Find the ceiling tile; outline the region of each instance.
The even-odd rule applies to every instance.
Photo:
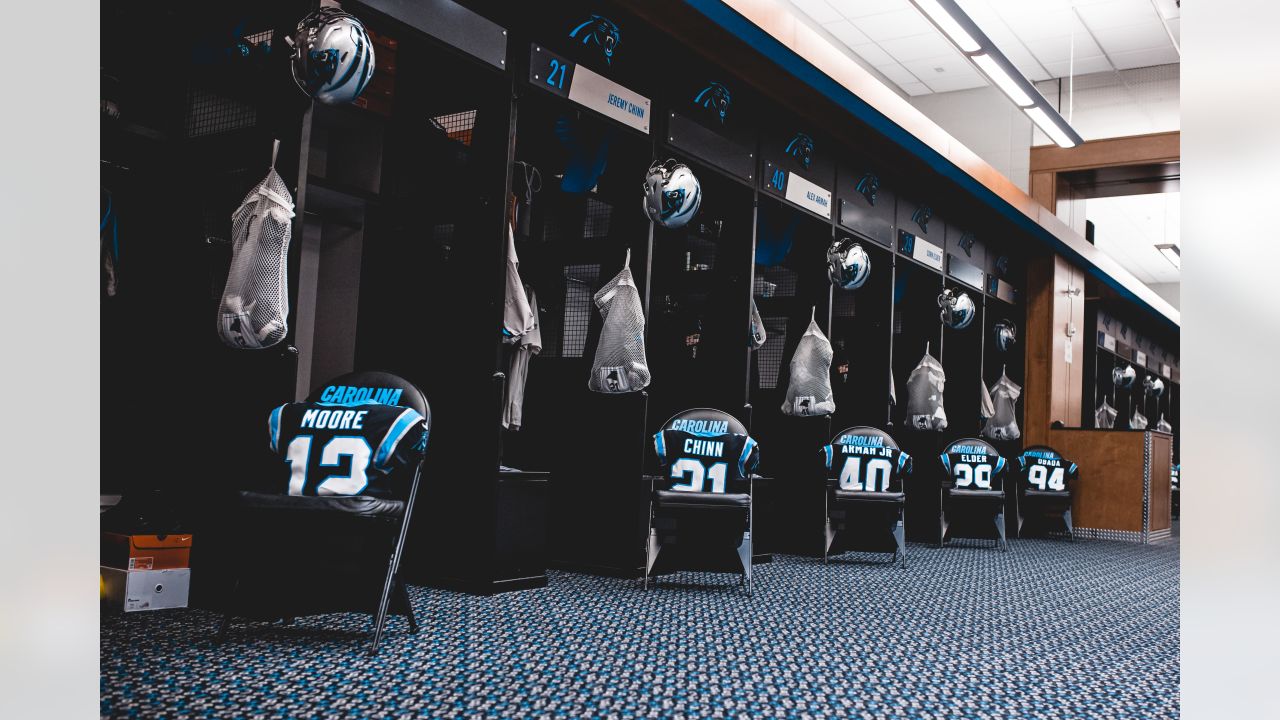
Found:
[[[1113,69],[1106,57],[1102,56],[1076,57],[1074,65],[1074,76],[1111,71]],[[1072,66],[1068,61],[1053,63],[1044,63],[1046,69],[1053,78],[1063,78],[1072,76]]]
[[[904,62],[952,54],[959,55],[952,45],[937,32],[884,41],[879,43],[881,48],[887,52],[899,62]]]
[[[1107,2],[1092,4],[1080,4],[1074,9],[1092,29],[1142,23],[1159,22],[1159,16],[1149,0],[1111,0]]]
[[[852,47],[872,42],[869,38],[855,27],[848,20],[841,20],[833,23],[825,24],[824,28],[847,46]]]
[[[1076,58],[1097,56],[1102,55],[1102,50],[1089,35],[1082,32],[1074,35],[1064,35],[1056,37],[1041,38],[1032,43],[1028,44],[1033,54],[1043,63],[1047,63],[1067,61],[1071,58],[1074,45],[1074,54]]]
[[[948,55],[922,59],[903,63],[905,67],[923,81],[929,83],[935,78],[946,74],[959,75],[967,75],[976,72],[968,60],[957,54]]]
[[[900,10],[909,5],[908,0],[829,0],[829,4],[836,8],[845,18],[856,18],[893,11]]]
[[[824,24],[837,21],[842,20],[843,16],[825,0],[790,0],[790,2],[804,12],[810,17],[819,23]]]
[[[912,6],[903,0],[903,4],[908,5],[905,9],[858,18],[853,24],[877,42],[938,31]]]
[[[939,93],[984,87],[988,84],[979,73],[975,72],[968,75],[950,74],[929,78],[927,83],[934,92]]]
[[[1171,46],[1166,48],[1161,48],[1111,54],[1110,57],[1114,65],[1120,70],[1135,68],[1179,63],[1179,56],[1176,50]]]
[[[1009,18],[1040,13],[1047,11],[1070,10],[1073,0],[985,0],[986,4],[1004,18]],[[970,4],[977,4],[972,0],[961,0],[961,6],[967,10]]]
[[[1112,26],[1096,26],[1091,23],[1090,27],[1096,40],[1107,54],[1171,46],[1171,42],[1161,23],[1157,19],[1150,22],[1134,25]]]
[[[899,64],[892,64],[883,66],[876,67],[877,70],[894,83],[900,86],[909,83],[919,83],[921,79]]]
[[[873,66],[878,66],[896,63],[893,57],[888,54],[876,44],[872,43],[871,44],[859,45],[851,48],[855,53],[865,61]]]
[[[1045,37],[1052,37],[1068,33],[1078,24],[1078,19],[1072,11],[1068,10],[1044,11],[1032,14],[1008,17],[1004,18],[1009,28],[1025,42],[1031,41]]]
[[[1008,60],[1013,63],[1016,69],[1033,82],[1049,78],[1049,73],[1035,56],[1022,45],[1018,44],[1001,50]]]
[[[908,83],[899,87],[910,96],[917,96],[931,94],[932,92],[924,83]]]

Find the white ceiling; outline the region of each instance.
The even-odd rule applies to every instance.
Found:
[[[1087,199],[1085,207],[1086,218],[1095,225],[1095,244],[1098,249],[1109,255],[1146,284],[1175,283],[1180,281],[1180,271],[1154,247],[1159,243],[1180,243],[1180,192]]]
[[[1179,63],[1179,11],[1176,0],[956,0],[965,11],[1010,61],[1031,81]],[[910,96],[982,87],[989,83],[908,0],[789,0],[798,9]]]

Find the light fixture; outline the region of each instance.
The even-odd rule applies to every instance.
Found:
[[[1174,267],[1180,269],[1180,246],[1177,244],[1170,243],[1166,244],[1159,244],[1154,247],[1169,260]]]
[[[980,71],[1030,117],[1032,121],[1060,147],[1070,148],[1083,143],[1083,139],[1033,85],[999,50],[954,0],[911,0],[912,4],[967,57],[971,60]]]

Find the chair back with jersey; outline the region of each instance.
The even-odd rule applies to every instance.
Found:
[[[421,458],[415,464],[395,470],[398,490],[391,499],[364,495],[289,495],[283,487],[272,493],[240,491],[236,532],[244,551],[254,558],[270,552],[281,555],[238,565],[237,577],[218,631],[219,641],[225,638],[233,618],[284,619],[323,613],[369,611],[374,619],[370,654],[376,653],[388,614],[406,615],[411,633],[418,629],[410,598],[398,570],[420,483],[422,467]],[[411,408],[422,417],[429,433],[432,418],[426,397],[415,385],[396,375],[378,370],[347,373],[317,387],[307,398],[307,402],[341,405],[372,403]]]
[[[1072,491],[1077,479],[1078,468],[1075,463],[1065,458],[1054,448],[1042,445],[1027,447],[1014,463],[1017,475],[1018,507],[1018,527],[1020,537],[1024,524],[1046,531],[1062,526],[1070,539],[1074,539],[1071,511],[1072,503]]]
[[[755,442],[740,421],[723,411],[697,407],[677,414],[663,424],[653,440],[660,474],[650,477],[651,492],[648,530],[646,539],[644,587],[659,573],[680,570],[740,572],[749,594],[752,588],[751,492],[756,457]],[[682,447],[666,446],[677,439]]]
[[[906,563],[906,552],[904,516],[905,498],[904,483],[911,470],[911,460],[888,433],[869,426],[853,426],[838,433],[821,449],[826,470],[826,505],[823,556],[825,563],[831,554],[848,551],[893,552],[892,562],[900,560],[902,568]]]
[[[940,517],[940,546],[953,537],[990,538],[995,540],[998,547],[1008,550],[1004,516],[1005,506],[1004,481],[1008,462],[988,441],[977,438],[961,438],[950,443],[939,457],[945,471],[945,477],[941,489],[943,510]]]

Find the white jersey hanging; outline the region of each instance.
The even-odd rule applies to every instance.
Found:
[[[781,409],[786,416],[824,416],[834,413],[835,407],[830,378],[830,370],[833,357],[832,346],[817,324],[815,319],[811,318],[811,322],[798,344],[790,364],[790,376],[786,394]]]
[[[536,295],[533,289],[527,285],[522,289],[528,295],[528,303],[534,318],[533,324],[529,331],[515,339],[515,346],[510,359],[505,388],[505,399],[502,423],[504,427],[517,432],[522,425],[522,411],[529,365],[532,358],[542,350],[542,342],[540,328],[537,321],[538,313]]]
[[[628,249],[624,268],[594,295],[593,299],[604,321],[597,346],[588,383],[589,389],[597,392],[615,394],[637,392],[649,385],[651,377],[645,353],[644,336],[645,321],[642,302],[629,268],[630,250]]]
[[[536,320],[519,274],[519,262],[516,252],[513,230],[509,223],[507,229],[506,277],[505,284],[504,313],[502,333],[504,343],[514,343],[521,337],[532,330],[536,325]]]
[[[980,433],[982,437],[995,440],[1012,440],[1020,438],[1020,430],[1017,422],[1015,405],[1021,393],[1021,387],[1012,381],[1002,372],[1000,379],[990,388],[989,392],[993,403],[994,413],[986,422]]]
[[[265,178],[251,190],[232,216],[232,261],[218,310],[217,329],[221,341],[232,348],[259,349],[270,347],[284,340],[287,334],[288,298],[287,276],[289,243],[291,238],[294,203],[287,186],[275,169],[273,151],[272,166]]]
[[[907,424],[918,430],[943,431],[947,426],[947,419],[944,407],[943,397],[945,382],[945,373],[939,361],[932,357],[927,351],[908,377],[906,417]]]

